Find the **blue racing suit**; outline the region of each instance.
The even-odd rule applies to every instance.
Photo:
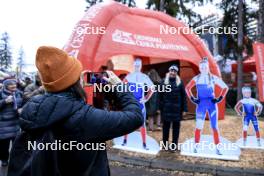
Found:
[[[196,113],[197,122],[199,119],[202,120],[202,124],[204,122],[206,115],[206,113],[207,111],[210,118],[211,128],[217,130],[218,127],[217,122],[218,124],[217,113],[218,115],[216,104],[211,101],[214,99],[214,91],[212,86],[207,84],[196,84],[197,91],[198,95],[198,100],[199,98],[200,102],[197,106]],[[200,126],[200,124],[197,125]],[[202,125],[203,127],[203,124]]]
[[[242,103],[243,111],[245,114],[243,121],[243,130],[246,131],[247,131],[250,121],[251,121],[256,132],[259,132],[258,121],[258,120],[254,113],[256,112],[255,108],[256,104],[258,107],[260,103],[256,100],[252,98],[243,98],[243,99],[239,101]]]
[[[128,82],[129,86],[130,86],[130,90],[132,91],[134,96],[139,103],[140,105],[141,111],[142,109],[142,114],[144,118],[144,121],[143,126],[145,126],[146,122],[145,124],[146,120],[146,112],[145,103],[141,103],[140,100],[143,98],[144,94],[144,86],[140,85],[136,83],[134,83]]]

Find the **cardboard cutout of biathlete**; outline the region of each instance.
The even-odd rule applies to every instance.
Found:
[[[260,134],[259,130],[258,119],[257,117],[262,111],[263,106],[262,105],[259,101],[251,97],[251,89],[248,87],[243,87],[242,89],[243,99],[242,99],[236,103],[235,109],[238,115],[243,117],[243,145],[246,146],[247,144],[247,135],[248,127],[251,120],[252,123],[254,128],[257,141],[259,147],[261,147]],[[242,112],[241,110],[242,108]]]
[[[153,89],[152,89],[154,85],[153,83],[147,75],[141,72],[142,67],[142,63],[141,59],[137,58],[134,62],[134,72],[131,73],[127,75],[124,81],[128,83],[131,91],[132,91],[134,96],[140,104],[140,105],[144,119],[144,122],[140,130],[144,149],[148,150],[148,148],[146,142],[146,111],[145,104],[151,97],[153,93]],[[128,135],[125,135],[124,138],[122,146],[124,146],[127,144],[128,140]],[[147,88],[147,93],[145,97],[145,94],[145,88]]]
[[[210,73],[208,59],[204,58],[199,65],[200,74],[196,76],[188,83],[186,87],[186,91],[187,95],[193,103],[197,105],[196,112],[196,121],[195,138],[195,142],[194,153],[197,153],[197,148],[195,147],[199,144],[200,140],[201,132],[203,128],[205,119],[206,117],[206,113],[208,113],[212,130],[213,132],[214,144],[216,145],[220,143],[219,139],[218,122],[218,110],[217,103],[221,102],[226,95],[228,90],[228,86],[222,81],[222,79]],[[215,85],[218,85],[222,89],[219,97],[217,99],[215,96]],[[194,86],[196,86],[197,93],[197,97],[195,98],[191,91]],[[216,154],[221,155],[221,153],[216,146]]]

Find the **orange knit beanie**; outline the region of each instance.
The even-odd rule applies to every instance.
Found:
[[[64,90],[74,84],[80,77],[80,75],[82,71],[82,66],[80,62],[78,60],[68,56],[68,54],[62,50],[54,47],[46,46],[42,46],[38,48],[36,56],[36,66],[38,69],[40,76],[42,84],[47,91],[50,92],[58,92]]]

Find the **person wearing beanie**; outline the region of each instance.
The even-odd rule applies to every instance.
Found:
[[[180,123],[182,119],[182,116],[188,111],[187,109],[187,105],[185,89],[183,82],[180,78],[178,74],[179,68],[175,65],[171,65],[173,66],[169,67],[169,72],[167,73],[163,83],[163,85],[170,85],[171,89],[171,91],[167,92],[161,92],[160,95],[160,101],[161,117],[163,124],[162,130],[163,132],[163,143],[164,145],[168,145],[170,127],[172,123],[172,143],[177,146],[177,149],[179,149],[178,145],[178,141],[180,132]]]
[[[5,73],[0,70],[0,89],[2,89],[3,85],[3,81],[9,77],[9,75]]]
[[[18,119],[18,112],[19,112],[23,102],[22,96],[22,92],[18,91],[17,88],[16,84],[17,84],[16,80],[10,79],[6,79],[8,80],[3,81],[3,86],[0,92],[0,160],[2,161],[1,165],[3,166],[7,166],[9,157],[9,151],[10,141],[12,141],[16,136],[19,130]]]
[[[53,176],[57,175],[64,176],[100,176],[105,176],[110,175],[106,149],[104,142],[131,132],[139,128],[143,124],[143,119],[139,103],[138,103],[130,92],[122,92],[114,91],[120,110],[117,112],[98,109],[86,104],[86,94],[80,83],[80,77],[82,70],[82,65],[78,60],[71,57],[65,52],[55,47],[43,46],[37,50],[36,59],[36,64],[41,80],[43,86],[46,92],[44,95],[33,96],[24,106],[21,114],[20,125],[22,131],[15,140],[11,153],[10,162],[8,170],[8,176]],[[103,77],[109,84],[121,86],[127,86],[111,71],[106,71],[109,77]],[[39,144],[44,144],[47,148],[44,150],[32,147],[28,149],[28,144],[30,141]],[[56,149],[52,150],[46,145],[47,143],[58,144]],[[123,87],[123,91],[128,89]]]

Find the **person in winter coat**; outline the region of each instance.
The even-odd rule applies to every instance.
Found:
[[[11,153],[10,162],[8,170],[8,176],[105,176],[110,175],[106,149],[105,146],[105,141],[118,137],[131,132],[139,128],[143,122],[143,118],[139,104],[130,92],[120,91],[116,90],[123,90],[117,87],[114,92],[119,106],[120,111],[114,112],[95,108],[85,103],[86,96],[79,80],[82,69],[81,63],[76,59],[69,56],[63,51],[54,47],[42,46],[37,50],[36,59],[36,65],[38,69],[42,83],[46,91],[44,95],[33,96],[24,106],[21,114],[20,123],[22,131],[15,140]],[[107,71],[108,77],[103,78],[115,87],[120,86],[127,90],[122,82],[113,72]],[[45,146],[45,149],[31,146],[28,150],[30,140],[36,146]],[[49,150],[49,143],[58,144],[54,150]]]
[[[42,86],[40,78],[38,74],[38,72],[35,76],[35,78],[34,82],[25,87],[24,92],[24,97],[27,101],[28,100],[32,97],[36,95],[43,94],[45,93],[44,87]]]
[[[149,100],[146,104],[147,115],[148,117],[148,127],[150,131],[154,131],[154,119],[156,122],[157,128],[155,129],[160,130],[161,130],[161,126],[160,128],[161,123],[159,105],[159,95],[157,91],[153,93],[153,94]],[[156,87],[160,85],[162,80],[161,79],[158,73],[155,69],[151,69],[148,73],[148,75],[149,77]]]
[[[178,68],[176,65],[172,65],[169,69],[169,71],[166,75],[166,77],[164,81],[164,85],[170,85],[171,87],[171,91],[163,92],[160,93],[160,102],[161,116],[163,124],[163,143],[165,146],[168,142],[169,138],[169,134],[171,123],[173,129],[172,142],[178,146],[178,141],[180,129],[180,123],[182,119],[183,113],[184,115],[187,111],[187,105],[185,89],[184,85],[182,81],[177,73],[178,72]]]
[[[2,166],[6,166],[8,165],[10,141],[14,139],[17,134],[19,130],[18,119],[18,113],[21,111],[22,101],[23,103],[22,94],[18,89],[17,91],[17,84],[16,80],[10,79],[8,79],[3,82],[3,86],[0,93],[0,159],[2,162]]]
[[[5,73],[0,70],[0,89],[2,89],[3,85],[3,81],[9,77],[9,75]]]

